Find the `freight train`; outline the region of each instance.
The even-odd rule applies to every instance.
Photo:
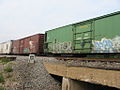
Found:
[[[30,53],[38,55],[43,54],[43,48],[44,44],[43,46],[44,42],[44,34],[36,34],[31,36],[30,36],[16,40],[13,40],[5,42],[0,44],[0,54],[14,54],[23,55],[32,54]]]
[[[62,54],[70,54],[74,55],[79,54],[83,55],[87,54],[92,55],[99,55],[103,54],[107,56],[107,55],[112,54],[114,55],[116,52],[116,54],[120,53],[120,11],[118,12],[117,12],[109,14],[95,18],[84,21],[78,23],[72,24],[47,31],[45,34],[45,44],[44,51],[45,53]]]
[[[98,54],[106,54],[104,55],[113,54],[119,54],[120,52],[120,11],[116,12],[102,16],[95,18],[72,24],[61,27],[47,31],[46,30],[45,35],[40,36],[38,35],[37,39],[35,38],[33,39],[28,37],[28,39],[26,38],[21,39],[17,40],[14,40],[10,42],[8,43],[10,44],[5,46],[7,47],[2,47],[2,45],[3,43],[0,44],[0,53],[3,53],[2,51],[7,51],[2,48],[7,48],[7,50],[9,46],[11,49],[11,51],[5,52],[5,53],[20,54],[26,54],[33,53],[38,54],[42,53],[47,54],[56,54],[61,55],[61,54],[65,55],[69,54],[74,55],[80,55],[85,54],[83,55]],[[30,36],[33,37],[35,36]],[[44,42],[43,40],[44,38]],[[12,44],[10,43],[12,42]],[[13,46],[10,46],[11,45]]]

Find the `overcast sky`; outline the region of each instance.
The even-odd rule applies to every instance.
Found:
[[[43,33],[48,30],[65,25],[77,22],[95,17],[110,13],[115,12],[120,10],[120,0],[0,0],[0,42],[3,42],[8,40],[12,40],[27,36],[32,35],[38,33]]]

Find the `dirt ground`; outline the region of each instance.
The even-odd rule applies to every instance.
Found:
[[[4,78],[4,82],[0,83],[0,87],[3,88],[1,87],[5,88],[2,90],[61,90],[61,83],[53,78],[46,70],[43,64],[44,61],[53,61],[55,60],[46,59],[41,57],[37,57],[35,61],[35,63],[28,63],[28,57],[26,56],[17,56],[16,60],[14,61],[9,62],[6,64],[4,64],[0,63],[0,74],[1,72]],[[5,73],[4,68],[8,66],[12,66],[13,70],[12,72],[6,72]]]
[[[120,70],[120,62],[92,62],[75,60],[62,61],[64,60],[56,60],[55,58],[41,57],[36,57],[35,59],[35,63],[29,63],[28,60],[29,60],[28,56],[15,56],[17,60],[9,62],[6,64],[0,63],[0,74],[1,72],[4,78],[4,82],[0,82],[0,90],[61,90],[61,82],[58,81],[49,74],[46,70],[44,64],[43,66],[43,62],[53,62],[66,64],[68,66],[85,67],[96,68],[107,69],[111,69]],[[13,70],[12,72],[6,72],[5,73],[4,68],[8,66],[11,66]],[[4,89],[1,88],[3,87]]]

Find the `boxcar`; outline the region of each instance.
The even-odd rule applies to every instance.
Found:
[[[35,35],[29,36],[18,40],[14,40],[13,42],[13,46],[12,53],[15,54],[31,54],[29,53],[38,54],[43,54],[43,48],[44,38],[44,34],[37,34]]]
[[[120,11],[119,11],[117,12],[116,12],[102,16],[88,20],[77,23],[72,24],[58,28],[51,30],[47,31],[45,34],[45,47],[44,49],[45,53],[61,54],[68,53],[72,54],[96,53],[120,53]]]
[[[0,54],[11,54],[12,50],[12,39],[11,41],[7,41],[7,42],[0,43]]]

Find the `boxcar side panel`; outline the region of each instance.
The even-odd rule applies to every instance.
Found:
[[[40,42],[39,44],[40,36],[41,35],[36,35],[31,37],[29,42],[27,43],[29,43],[29,47],[30,51],[29,53],[37,53],[38,55],[39,51],[39,46]]]
[[[32,38],[28,37],[22,40],[24,40],[23,50],[23,54],[31,53],[30,52],[30,47],[29,43],[31,39]]]
[[[30,39],[27,41],[28,46],[27,44],[27,47],[29,51],[28,53],[41,54],[43,53],[43,48],[44,38],[44,34],[36,34],[38,35],[34,35],[28,38]]]
[[[48,53],[77,53],[75,54],[84,53],[120,53],[120,12],[118,12],[110,14],[95,18],[81,22],[65,26],[55,29],[51,30],[46,32],[45,37],[45,44],[44,51]]]
[[[12,41],[8,41],[8,42],[1,43],[0,46],[0,53],[3,54],[11,54],[12,50]]]
[[[23,50],[24,52],[24,39],[21,39],[20,41],[19,48],[20,46],[19,52],[20,54],[24,54]]]
[[[13,43],[13,54],[28,54],[32,53],[37,54],[43,53],[43,46],[44,38],[44,34],[38,34],[31,36],[27,37],[17,40],[16,39]]]
[[[20,40],[15,40],[14,39],[13,44],[12,54],[20,54]]]
[[[91,52],[92,44],[93,34],[94,30],[93,25],[93,21],[86,21],[88,22],[83,22],[75,24],[74,26],[75,28],[73,34],[74,32],[73,36],[74,34],[74,53],[90,53]]]
[[[4,46],[3,48],[3,43],[0,43],[0,54],[3,54],[3,50]]]
[[[37,52],[41,54],[45,53],[44,52],[44,48],[43,50],[44,46],[43,48],[44,44],[44,34],[40,34],[38,44],[39,42]]]
[[[96,20],[95,21],[95,40],[93,40],[93,52],[98,53],[120,53],[120,14],[116,14],[118,15],[115,15],[108,17]]]
[[[58,53],[56,54],[61,53],[72,53],[72,48],[73,36],[72,25],[70,25],[62,27],[52,30],[46,32],[46,38],[47,36],[45,43],[46,44],[45,47],[45,52],[50,53]]]

